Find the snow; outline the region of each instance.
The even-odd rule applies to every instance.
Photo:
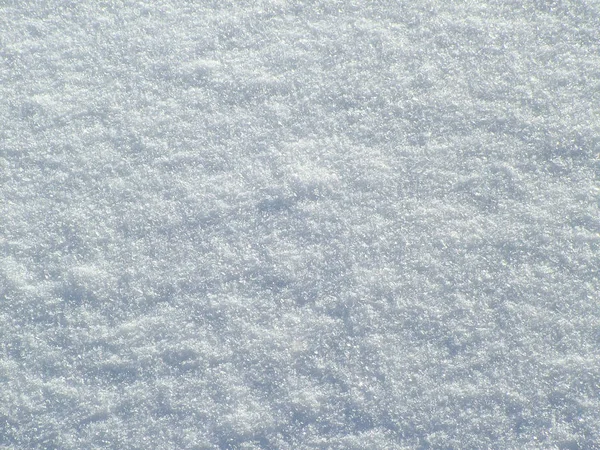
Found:
[[[451,2],[315,1],[50,1],[4,1],[0,11],[0,448],[19,449],[273,448],[416,449],[544,448],[589,449],[600,446],[600,5],[595,1]]]

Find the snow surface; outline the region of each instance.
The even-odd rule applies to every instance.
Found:
[[[40,1],[0,1],[0,447],[8,449],[211,449],[319,449],[600,449],[600,4],[595,0],[452,1],[264,0]]]

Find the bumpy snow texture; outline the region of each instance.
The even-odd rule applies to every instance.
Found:
[[[0,447],[14,449],[323,449],[600,449],[600,5],[596,0],[451,1],[265,0],[39,1],[3,0],[0,5]]]

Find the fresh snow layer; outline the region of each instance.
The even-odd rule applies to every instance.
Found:
[[[597,0],[513,1],[204,0],[10,1],[0,2],[0,449],[323,449],[592,449],[600,447],[600,5]]]

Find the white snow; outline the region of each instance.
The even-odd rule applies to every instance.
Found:
[[[45,1],[0,2],[0,448],[21,449],[251,449],[337,448],[342,449],[593,449],[600,445],[600,3],[587,1],[304,1]]]

